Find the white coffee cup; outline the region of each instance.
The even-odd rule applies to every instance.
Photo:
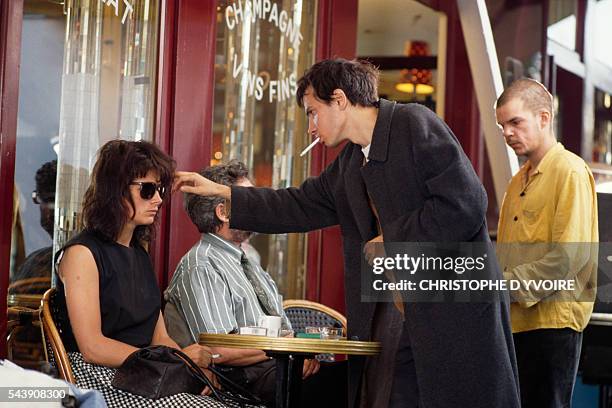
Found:
[[[258,326],[263,327],[267,329],[267,337],[278,337],[281,327],[281,317],[277,316],[273,316],[261,315],[258,320]]]

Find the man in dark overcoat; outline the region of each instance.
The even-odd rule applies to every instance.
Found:
[[[435,407],[495,408],[519,407],[518,378],[507,305],[503,302],[465,303],[437,303],[361,302],[361,276],[362,244],[370,242],[489,242],[485,216],[487,207],[486,192],[453,133],[432,111],[418,104],[401,104],[377,98],[378,70],[366,62],[335,59],[322,61],[312,66],[298,82],[297,99],[308,115],[308,133],[330,148],[347,141],[340,154],[319,176],[307,179],[300,187],[283,189],[231,187],[216,184],[195,173],[177,172],[175,187],[184,192],[219,196],[231,201],[230,228],[268,233],[305,232],[339,224],[342,230],[348,334],[349,339],[382,341],[383,352],[375,358],[349,358],[349,407]],[[500,279],[498,268],[492,268],[490,279]]]

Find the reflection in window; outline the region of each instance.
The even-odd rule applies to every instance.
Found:
[[[317,1],[264,1],[269,7],[262,7],[262,2],[236,1],[219,1],[215,69],[215,97],[212,164],[235,159],[244,161],[255,185],[279,188],[298,185],[309,175],[309,156],[300,159],[299,153],[310,141],[306,135],[305,115],[297,105],[295,99],[297,80],[314,61],[314,30]],[[284,296],[303,297],[305,266],[305,234],[282,235],[256,236],[250,241],[261,255],[262,266],[272,275]]]
[[[62,83],[62,99],[59,136],[60,144],[56,224],[54,247],[58,250],[80,227],[81,200],[89,183],[89,175],[94,163],[96,150],[108,140],[119,138],[129,140],[153,140],[155,83],[157,60],[157,38],[159,7],[159,0],[131,1],[128,8],[125,2],[71,2],[67,3],[67,26]]]
[[[14,217],[11,242],[12,246],[7,305],[8,320],[13,322],[7,325],[7,356],[15,363],[26,368],[39,369],[45,358],[40,328],[31,322],[36,320],[41,294],[49,288],[51,283],[52,245],[56,181],[57,157],[63,48],[65,33],[65,19],[62,6],[49,1],[35,0],[24,0],[20,57],[19,98],[14,185]]]
[[[13,232],[13,256],[11,266],[9,294],[28,294],[44,292],[50,285],[51,253],[56,180],[56,149],[58,141],[63,45],[65,34],[65,17],[61,5],[43,1],[25,0],[21,41],[19,97],[15,171],[15,195],[14,212],[16,217]]]

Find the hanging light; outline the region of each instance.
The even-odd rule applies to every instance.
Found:
[[[416,93],[420,95],[426,95],[434,93],[434,86],[427,84],[415,84],[408,82],[401,82],[396,85],[396,90],[407,93]]]
[[[398,91],[408,93],[423,95],[433,94],[434,90],[434,86],[431,84],[432,80],[432,70],[412,68],[414,69],[401,69],[400,80],[395,87]],[[423,41],[405,41],[404,54],[407,56],[429,56],[429,47],[427,42]]]

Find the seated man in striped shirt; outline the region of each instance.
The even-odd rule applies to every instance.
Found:
[[[258,261],[248,256],[245,243],[252,233],[229,229],[229,203],[219,198],[185,194],[185,207],[191,220],[202,234],[200,239],[181,260],[165,293],[166,305],[164,316],[169,335],[182,347],[197,342],[199,333],[225,333],[236,332],[240,327],[256,326],[261,315],[273,315],[282,317],[282,328],[290,329],[291,325],[283,310],[282,297],[270,275],[261,267]],[[214,363],[234,367],[227,375],[233,380],[240,382],[250,391],[267,401],[273,401],[275,386],[275,364],[261,350],[212,347],[213,353],[221,355]],[[203,176],[218,183],[228,185],[253,186],[248,177],[248,171],[245,164],[235,161],[225,164],[208,167],[201,172]],[[317,360],[305,360],[303,374],[305,379],[320,370]],[[308,395],[309,383],[319,383],[327,374],[308,379],[304,384],[304,396]]]

